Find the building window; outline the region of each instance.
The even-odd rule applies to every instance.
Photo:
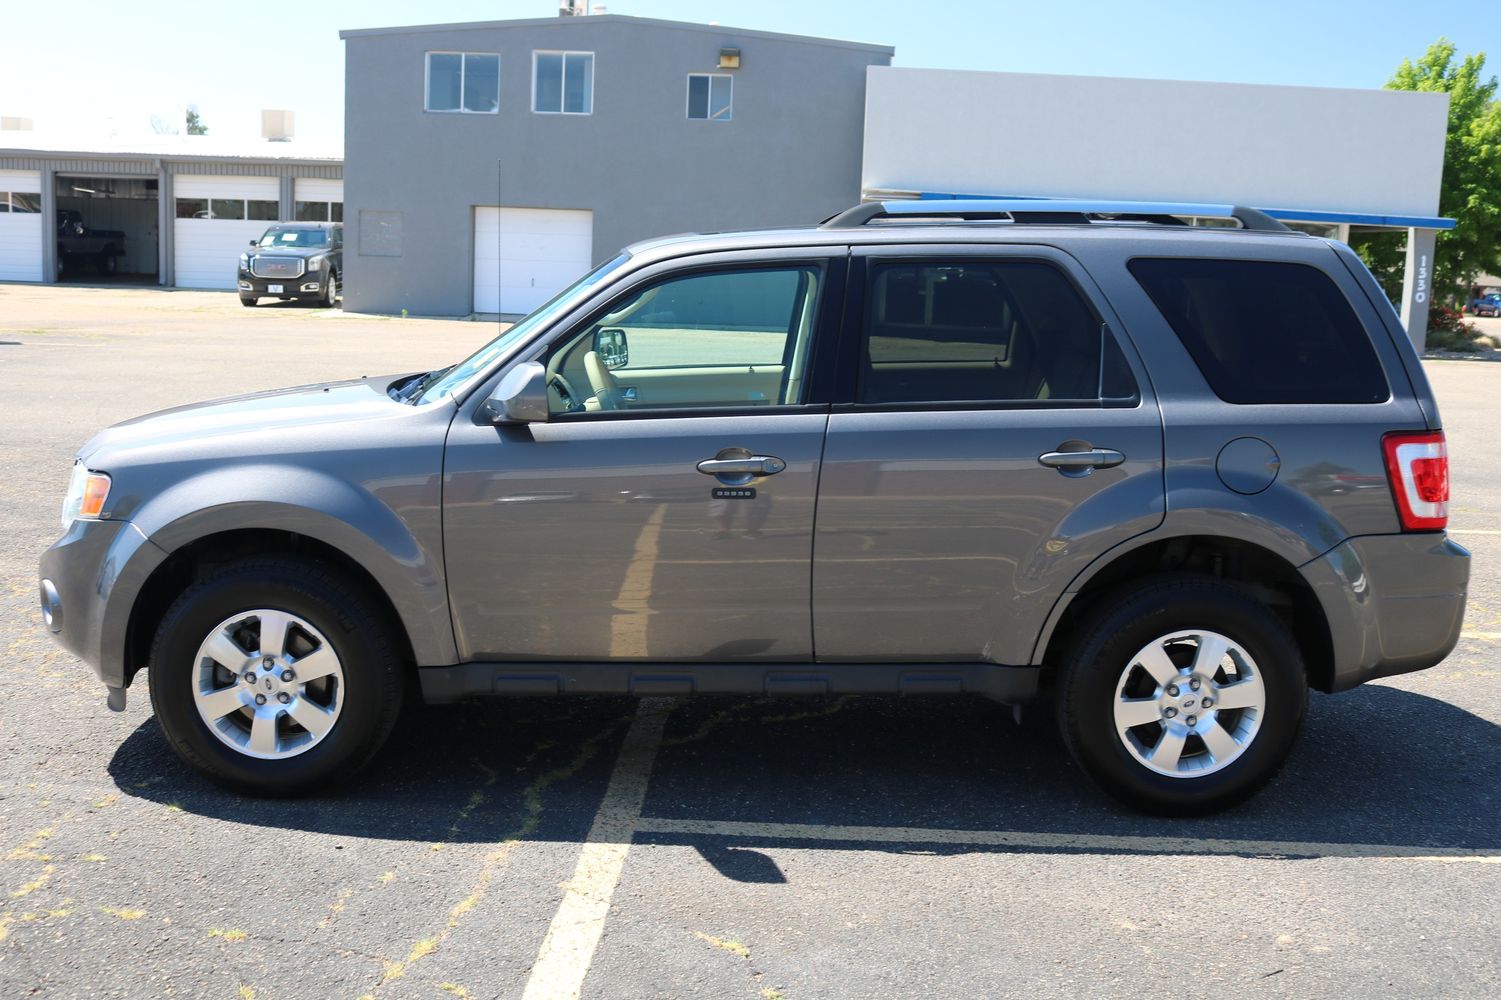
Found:
[[[591,115],[594,67],[594,54],[590,52],[557,52],[535,51],[534,59],[533,112]]]
[[[0,191],[0,213],[36,214],[40,212],[40,195],[36,193],[16,192],[8,192]]]
[[[303,222],[342,222],[342,202],[312,201],[295,201],[295,220]]]
[[[175,217],[179,219],[202,219],[276,221],[279,215],[278,201],[234,198],[227,199],[177,198],[175,202]]]
[[[732,77],[724,74],[688,74],[687,118],[697,120],[730,121],[732,116]]]
[[[429,52],[427,58],[426,110],[435,112],[493,114],[498,113],[499,79],[499,56],[495,54],[473,53]]]

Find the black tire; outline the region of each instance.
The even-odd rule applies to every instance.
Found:
[[[241,305],[248,308],[254,308],[258,303],[258,298],[241,295],[239,298]]]
[[[112,275],[117,271],[118,263],[112,248],[107,248],[97,257],[97,267],[100,274],[105,276]]]
[[[1109,794],[1142,811],[1168,815],[1199,815],[1221,810],[1247,799],[1272,779],[1290,754],[1306,712],[1308,683],[1297,642],[1281,619],[1241,588],[1214,578],[1184,575],[1151,578],[1106,596],[1092,609],[1060,667],[1056,697],[1058,723],[1069,750],[1088,775]],[[1265,710],[1250,741],[1229,764],[1201,776],[1176,777],[1156,772],[1137,759],[1117,730],[1114,714],[1118,688],[1136,653],[1160,637],[1196,629],[1218,632],[1241,646],[1255,663],[1264,687]],[[1204,747],[1190,738],[1189,747]]]
[[[336,308],[338,296],[337,287],[337,276],[335,272],[331,270],[326,281],[325,290],[322,304],[327,308]]]
[[[186,763],[208,776],[238,790],[267,795],[290,795],[328,787],[366,763],[386,740],[401,710],[407,671],[394,636],[374,603],[362,590],[326,566],[290,556],[253,557],[231,563],[193,583],[168,609],[156,634],[150,657],[150,696],[154,712],[170,745]],[[343,705],[337,720],[323,738],[301,753],[277,759],[259,759],[233,749],[214,734],[198,712],[193,692],[193,679],[199,645],[223,620],[256,607],[283,610],[308,621],[333,645],[343,672]]]

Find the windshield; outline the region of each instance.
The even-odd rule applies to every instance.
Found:
[[[277,247],[322,247],[328,245],[328,233],[321,229],[285,229],[278,227],[272,227],[266,231],[260,239],[258,246],[262,248]]]
[[[535,332],[571,307],[590,289],[629,260],[629,254],[621,254],[589,273],[519,321],[462,362],[447,369],[434,372],[412,396],[415,402],[428,402],[452,395],[478,374],[489,368],[513,347],[524,342]]]

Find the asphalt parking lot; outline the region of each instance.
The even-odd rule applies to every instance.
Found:
[[[1283,775],[1253,802],[1223,816],[1186,822],[1141,818],[1102,798],[1068,759],[1045,711],[1023,716],[978,699],[530,700],[410,710],[376,763],[336,795],[288,802],[235,797],[188,772],[162,742],[140,678],[122,715],[105,711],[103,687],[45,635],[36,605],[35,560],[58,533],[58,510],[73,451],[99,427],[144,412],[215,395],[359,374],[433,367],[454,360],[494,331],[482,323],[361,317],[293,306],[243,310],[232,294],[0,285],[0,911],[0,997],[582,997],[875,998],[934,996],[1497,997],[1501,988],[1501,532],[1501,460],[1492,447],[1501,365],[1453,360],[1427,364],[1447,422],[1455,491],[1451,527],[1476,556],[1465,638],[1442,666],[1335,697],[1313,695],[1304,738]]]

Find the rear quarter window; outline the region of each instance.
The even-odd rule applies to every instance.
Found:
[[[1129,261],[1128,268],[1163,315],[1219,398],[1233,404],[1299,404],[1380,403],[1390,398],[1389,386],[1366,330],[1343,294],[1328,276],[1316,267],[1298,263],[1218,259],[1139,258]]]

